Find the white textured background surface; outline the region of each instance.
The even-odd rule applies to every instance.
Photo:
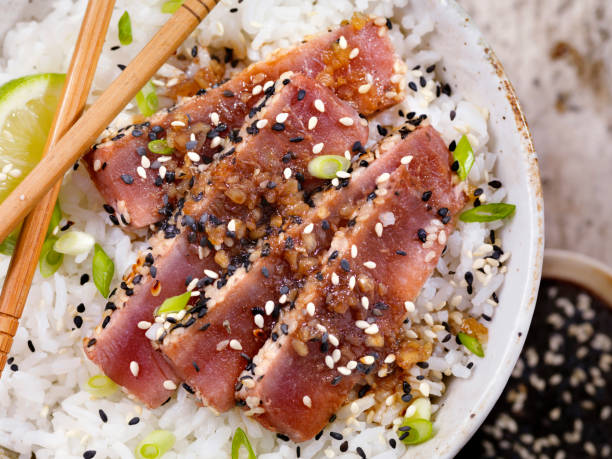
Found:
[[[544,189],[547,247],[570,249],[590,255],[612,265],[612,0],[457,0],[471,15],[499,57],[516,89],[530,125],[539,156]]]

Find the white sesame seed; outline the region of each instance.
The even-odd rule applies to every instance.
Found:
[[[145,179],[147,175],[145,170],[142,166],[138,166],[137,169],[137,173],[141,178]]]
[[[195,133],[191,133],[190,135],[190,139],[191,141],[195,141],[196,139]]]
[[[339,283],[339,277],[334,271],[331,276],[331,281],[333,285],[338,285]]]
[[[268,120],[266,119],[262,119],[257,121],[256,126],[258,129],[262,129],[268,124]]]
[[[309,408],[313,407],[312,406],[312,402],[310,397],[306,395],[307,396],[304,396],[302,400],[304,405]]]
[[[257,85],[253,88],[252,93],[253,95],[257,95],[259,94],[263,91],[263,87],[261,85]]]
[[[200,159],[200,155],[194,152],[188,152],[187,155],[189,159],[193,162],[199,162],[201,158]]]
[[[366,334],[373,335],[377,334],[379,332],[379,328],[377,324],[373,324],[364,330],[364,331]]]
[[[351,276],[349,280],[349,287],[351,290],[355,287],[356,281],[356,280],[355,276]]]
[[[240,342],[238,340],[234,339],[231,339],[229,343],[229,347],[235,350],[242,350],[242,346]]]
[[[325,363],[328,368],[333,369],[334,367],[334,362],[333,358],[329,355],[328,354],[325,358]]]
[[[211,148],[217,148],[221,143],[222,139],[220,136],[216,136],[212,139],[211,144]]]
[[[376,267],[376,263],[372,261],[367,261],[363,264],[366,268],[371,269],[375,269]]]
[[[279,113],[276,117],[276,122],[280,123],[284,123],[288,118],[289,114],[285,112],[281,113]]]
[[[337,187],[339,184],[339,179],[337,178],[333,178],[331,181],[332,186]]]
[[[390,178],[390,174],[386,172],[382,174],[376,179],[376,183],[378,184],[382,183],[386,181]]]
[[[310,302],[309,302],[306,307],[306,310],[309,316],[314,316],[315,312],[315,307],[314,303]]]
[[[336,176],[341,179],[350,178],[351,176],[351,174],[345,171],[344,171],[341,170],[336,172]]]
[[[375,358],[374,357],[370,355],[365,355],[367,356],[364,356],[360,359],[361,363],[365,364],[366,365],[371,365],[375,362]]]
[[[351,256],[352,258],[356,258],[358,254],[358,249],[356,245],[354,244],[352,244],[351,249]]]
[[[254,318],[254,322],[257,327],[259,328],[263,328],[264,326],[264,319],[262,315],[260,314],[256,314]]]
[[[354,125],[354,121],[353,118],[349,117],[343,117],[339,119],[340,124],[344,125],[345,126],[352,126]]]
[[[272,86],[274,85],[274,81],[270,80],[264,84],[263,89],[264,91],[268,89]]]
[[[313,146],[312,151],[315,154],[321,153],[322,149],[323,151],[324,143],[320,142],[322,143],[318,143]]]
[[[359,53],[359,48],[353,48],[350,53],[349,55],[349,59],[353,59],[357,57]]]
[[[441,230],[438,236],[438,243],[442,245],[445,245],[447,240],[446,232]]]
[[[142,167],[147,168],[149,168],[151,164],[151,163],[148,157],[146,156],[142,156],[141,159],[141,163]]]
[[[212,112],[210,115],[210,119],[213,125],[216,126],[219,124],[220,120],[219,114],[216,112]]]
[[[388,354],[384,360],[384,363],[388,364],[392,363],[396,360],[396,356],[393,354]]]
[[[135,361],[131,361],[130,364],[130,372],[134,375],[132,376],[137,377],[139,373],[139,364]]]
[[[212,279],[218,279],[219,277],[219,275],[215,272],[211,270],[207,269],[205,269],[204,272],[204,274],[208,277]]]
[[[186,290],[191,292],[196,286],[199,280],[198,278],[193,278],[189,283]]]
[[[176,120],[178,121],[175,121],[171,122],[171,126],[176,127],[184,127],[186,126],[184,122],[180,121]]]
[[[364,94],[370,91],[372,85],[368,83],[369,84],[364,84],[360,86],[359,85],[358,91],[360,94]]]
[[[435,258],[436,254],[434,251],[429,251],[425,257],[425,262],[429,262],[433,260]]]
[[[337,371],[343,375],[348,376],[351,374],[351,370],[343,366],[341,366],[337,368]]]
[[[139,329],[146,330],[150,328],[152,324],[148,321],[140,321],[137,326],[138,326]]]
[[[314,225],[313,223],[309,223],[304,229],[303,232],[304,234],[308,234],[312,233],[313,229],[314,229]]]
[[[407,312],[411,313],[415,311],[415,307],[414,303],[410,301],[406,301],[404,304]]]
[[[337,337],[335,335],[331,334],[330,333],[328,339],[330,343],[331,344],[336,347],[339,345],[339,341]]]
[[[158,162],[163,163],[171,160],[173,158],[170,156],[164,156],[157,159]]]
[[[370,325],[367,321],[363,320],[357,320],[355,323],[356,327],[360,328],[361,329],[365,329],[369,327]]]
[[[401,158],[401,164],[406,165],[407,165],[412,161],[413,157],[413,156],[408,155]]]
[[[346,366],[349,370],[355,370],[353,369],[357,368],[357,362],[354,360],[352,360],[348,362]]]
[[[309,130],[313,130],[316,126],[318,122],[318,118],[316,116],[312,116],[309,120],[308,124],[308,128]]]
[[[235,219],[232,219],[227,225],[227,227],[228,231],[233,232],[236,230],[236,223]]]
[[[361,298],[361,304],[363,308],[367,310],[369,306],[369,299],[367,297],[363,296]]]
[[[164,179],[166,172],[166,167],[162,165],[159,169],[158,173],[161,178]]]
[[[339,39],[339,47],[342,49],[346,49],[348,45],[347,42],[346,38],[342,35]]]
[[[377,222],[375,225],[375,233],[376,233],[378,237],[382,237],[383,231],[383,226],[381,222]]]
[[[101,162],[99,159],[95,159],[94,162],[93,167],[94,171],[99,171],[101,168],[102,163]]]
[[[336,363],[340,360],[341,356],[341,352],[340,349],[334,349],[334,350],[331,355],[334,362],[335,363]]]
[[[322,100],[320,99],[316,99],[314,102],[314,106],[318,111],[322,113],[325,112],[325,106]]]
[[[279,298],[278,302],[281,304],[282,304],[286,303],[287,299],[287,295],[286,294],[282,294]]]
[[[351,155],[349,151],[347,149],[344,153],[344,157],[348,160],[350,161],[351,159]]]
[[[175,383],[171,380],[165,380],[163,383],[163,387],[167,390],[176,390],[177,387]]]
[[[291,178],[292,172],[290,168],[285,168],[283,172],[283,174],[284,178],[288,180],[289,179]]]
[[[271,300],[270,300],[265,303],[265,311],[266,315],[270,315],[274,311],[275,305],[273,301]]]
[[[317,329],[323,333],[325,333],[327,331],[326,327],[321,324],[317,323],[316,326]]]

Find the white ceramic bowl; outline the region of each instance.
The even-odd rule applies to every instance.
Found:
[[[500,153],[498,171],[500,178],[509,190],[508,201],[517,205],[517,213],[501,233],[504,249],[511,252],[507,277],[499,295],[500,303],[490,327],[486,358],[478,362],[471,378],[466,380],[454,379],[448,388],[435,424],[436,436],[431,440],[409,451],[412,458],[451,457],[457,453],[482,423],[500,395],[509,377],[522,348],[529,327],[537,296],[543,255],[544,237],[543,201],[536,154],[533,148],[528,128],[512,86],[504,73],[503,68],[478,30],[461,8],[453,0],[430,0],[437,19],[436,33],[431,35],[431,46],[444,56],[443,65],[446,81],[459,88],[466,98],[490,110],[489,130],[492,150]]]
[[[538,291],[543,253],[543,202],[537,160],[526,123],[512,87],[505,75],[500,63],[464,11],[452,0],[428,0],[437,17],[437,32],[431,36],[431,45],[444,56],[443,64],[445,80],[461,90],[465,97],[490,111],[489,131],[493,150],[499,152],[499,176],[509,190],[508,201],[517,205],[516,214],[501,234],[505,249],[511,252],[507,276],[500,295],[500,305],[491,326],[486,358],[478,362],[470,380],[453,380],[448,389],[435,425],[437,433],[433,439],[410,450],[410,456],[417,458],[450,457],[457,453],[481,424],[503,390],[522,348],[531,319]],[[28,19],[41,13],[45,2],[37,0],[34,7],[25,0],[4,0],[6,13],[0,17],[0,40],[4,35],[4,31],[18,19]]]

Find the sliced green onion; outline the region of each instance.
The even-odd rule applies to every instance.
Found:
[[[184,0],[170,0],[166,2],[162,5],[161,9],[163,13],[171,14],[175,13],[182,4],[183,4]]]
[[[94,244],[94,255],[92,265],[92,271],[94,283],[101,294],[106,298],[108,297],[110,289],[110,284],[114,274],[114,263],[99,244]]]
[[[137,459],[155,459],[159,458],[169,451],[174,446],[176,439],[173,433],[163,430],[155,430],[149,434],[140,442],[135,451]]]
[[[154,85],[149,81],[137,94],[135,98],[139,110],[142,115],[147,117],[152,115],[158,110],[159,103],[155,89]]]
[[[236,430],[232,439],[232,448],[231,459],[239,459],[241,447],[245,447],[248,453],[248,459],[255,459],[257,458],[248,438],[245,432],[239,427]]]
[[[460,220],[466,222],[489,222],[507,218],[514,213],[516,206],[512,204],[500,203],[491,203],[478,206],[468,210],[459,215]]]
[[[431,420],[431,403],[429,399],[424,397],[421,397],[416,399],[412,402],[410,406],[415,408],[414,415],[404,418],[407,420],[420,419]]]
[[[95,243],[95,239],[90,234],[79,231],[71,231],[65,233],[58,238],[53,247],[56,252],[75,256],[81,254],[89,252]]]
[[[59,224],[62,218],[62,213],[61,208],[58,199],[55,204],[49,225],[47,232],[47,237],[48,237],[52,236],[55,229]]]
[[[118,25],[118,36],[119,40],[122,45],[127,45],[131,44],[133,39],[132,36],[132,28],[129,14],[126,10],[119,20]]]
[[[414,419],[410,420],[404,420],[399,428],[407,430],[398,430],[398,434],[400,438],[406,435],[402,440],[403,443],[407,445],[414,445],[422,443],[433,437],[433,425],[431,421],[424,419]]]
[[[308,171],[312,176],[323,179],[332,179],[337,176],[337,172],[348,170],[351,162],[344,157],[337,155],[322,155],[311,160],[308,165]]]
[[[174,152],[173,148],[169,147],[167,141],[164,139],[158,139],[160,140],[155,140],[148,143],[148,147],[151,152],[156,154],[163,155],[170,155]]]
[[[103,374],[99,374],[91,377],[87,382],[85,389],[89,392],[96,397],[106,397],[113,394],[117,390],[118,386],[109,378]]]
[[[459,169],[457,171],[460,180],[465,180],[467,177],[474,163],[474,153],[471,145],[468,140],[466,135],[463,135],[457,145],[453,153],[453,158],[457,161],[459,165]]]
[[[191,296],[191,292],[185,292],[185,293],[165,299],[161,306],[155,311],[155,315],[159,316],[159,315],[179,312],[185,308]]]
[[[39,259],[39,268],[42,275],[45,278],[49,277],[55,273],[63,263],[63,254],[56,252],[53,248],[57,238],[55,237],[49,237],[44,241]]]
[[[459,340],[468,350],[474,354],[479,357],[484,357],[484,351],[481,344],[478,339],[474,337],[463,332],[458,332],[457,336]]]

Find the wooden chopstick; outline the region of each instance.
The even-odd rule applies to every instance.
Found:
[[[34,273],[37,267],[41,249],[61,185],[61,180],[45,195],[25,219],[8,271],[0,297],[0,375],[5,365],[24,307]],[[44,150],[43,155],[48,155],[53,146],[76,120],[85,106],[112,14],[115,0],[89,0],[65,82],[62,94]]]
[[[24,179],[0,206],[0,241],[5,239],[13,229],[74,163],[95,141],[98,136],[131,100],[220,0],[186,0],[176,12],[110,86]]]

